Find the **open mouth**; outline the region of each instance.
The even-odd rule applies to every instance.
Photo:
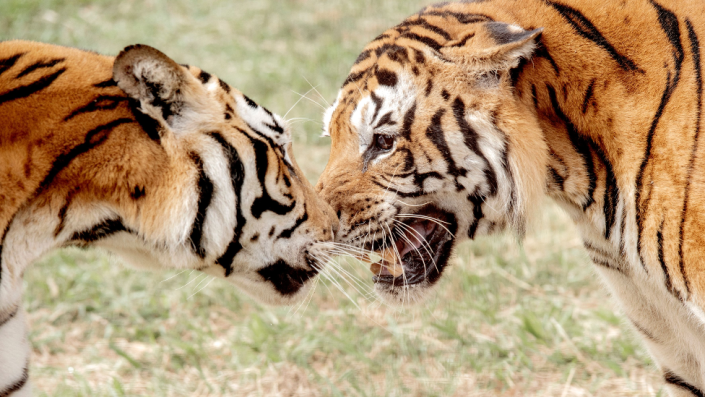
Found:
[[[407,286],[425,283],[433,284],[439,279],[448,261],[453,245],[456,225],[454,216],[433,206],[426,206],[414,214],[410,214],[401,223],[397,223],[392,231],[393,238],[384,243],[382,248],[375,252],[381,257],[380,261],[371,264],[370,270],[374,273],[373,279],[375,283],[391,286]]]

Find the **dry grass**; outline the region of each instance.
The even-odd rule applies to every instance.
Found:
[[[362,283],[356,288],[339,278],[345,294],[332,282],[323,279],[307,304],[292,308],[264,308],[217,279],[200,291],[211,279],[195,274],[153,274],[124,269],[116,260],[99,251],[63,250],[50,255],[27,272],[25,303],[31,323],[34,352],[31,370],[37,394],[51,396],[219,396],[655,396],[663,393],[660,377],[598,282],[573,226],[559,210],[547,203],[538,228],[520,245],[510,236],[496,236],[461,245],[435,295],[416,308],[391,309],[370,297],[369,271],[356,261],[345,265]],[[297,160],[314,181],[326,163],[328,150],[317,137],[322,109],[313,102],[330,101],[364,43],[426,2],[420,1],[208,0],[179,0],[113,1],[6,0],[0,3],[0,39],[24,38],[89,48],[110,54],[135,41],[155,45],[181,62],[193,63],[215,73],[280,114],[286,113],[302,94],[315,85],[324,98],[311,94],[287,116],[313,120],[297,124]]]

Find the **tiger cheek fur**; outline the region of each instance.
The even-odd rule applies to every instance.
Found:
[[[197,270],[228,280],[259,300],[272,304],[290,304],[303,299],[326,259],[338,222],[333,210],[318,197],[293,158],[290,129],[282,119],[215,76],[193,66],[180,65],[156,49],[142,45],[129,46],[116,57],[35,42],[7,41],[0,43],[0,197],[0,396],[29,396],[28,370],[30,349],[22,305],[22,276],[32,262],[52,249],[65,246],[100,246],[138,267]]]
[[[545,192],[567,211],[579,228],[585,246],[599,274],[652,355],[672,396],[705,396],[705,298],[704,247],[705,207],[702,127],[703,93],[701,40],[705,32],[705,6],[702,2],[642,0],[615,2],[584,0],[488,0],[440,4],[428,7],[377,37],[360,54],[332,107],[325,113],[325,129],[332,139],[331,159],[316,187],[342,218],[338,242],[383,253],[382,257],[400,262],[405,273],[400,277],[395,266],[376,267],[375,286],[382,296],[397,303],[417,300],[438,280],[455,241],[493,232],[507,224],[521,237],[529,214]]]

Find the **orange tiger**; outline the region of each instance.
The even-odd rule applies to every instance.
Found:
[[[338,221],[333,211],[317,196],[292,157],[290,130],[284,120],[256,103],[215,76],[193,66],[179,65],[154,48],[142,45],[129,46],[115,58],[81,50],[26,41],[0,42],[0,243],[0,396],[29,396],[28,369],[30,347],[21,304],[23,274],[28,265],[53,248],[75,245],[105,247],[136,266],[199,270],[228,280],[266,303],[291,303],[303,297],[322,265],[315,260],[316,254],[326,254]]]
[[[382,296],[394,301],[417,300],[440,280],[455,242],[510,227],[522,237],[530,214],[546,193],[566,210],[578,226],[586,248],[606,285],[661,369],[671,396],[705,396],[705,140],[700,137],[703,126],[703,66],[701,50],[705,34],[705,2],[698,0],[477,0],[429,6],[374,39],[359,56],[333,105],[325,115],[325,129],[332,138],[332,153],[316,188],[340,215],[339,242],[380,252],[386,261],[373,266],[375,285]]]

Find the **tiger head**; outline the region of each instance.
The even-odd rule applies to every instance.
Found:
[[[528,210],[544,194],[547,148],[533,108],[513,93],[512,71],[536,49],[541,29],[528,31],[517,26],[491,21],[484,16],[453,13],[451,4],[442,11],[430,7],[376,38],[360,55],[333,105],[324,115],[324,135],[330,135],[333,143],[330,158],[316,188],[340,216],[339,242],[379,253],[385,261],[373,268],[376,291],[391,302],[417,301],[439,280],[447,264],[455,242],[511,226],[520,235],[524,233]],[[458,21],[468,17],[473,21]]]
[[[290,130],[285,121],[217,78],[193,66],[179,65],[162,53],[148,46],[133,46],[125,49],[114,61],[113,77],[116,83],[134,101],[134,113],[145,131],[152,131],[153,137],[164,150],[164,155],[153,159],[160,169],[154,169],[153,164],[146,167],[162,175],[152,175],[154,185],[133,193],[142,196],[122,206],[122,221],[127,232],[114,241],[107,239],[102,243],[137,264],[158,262],[167,267],[201,270],[209,274],[225,278],[264,302],[275,304],[289,304],[301,298],[320,269],[338,223],[335,213],[316,194],[293,158]]]

